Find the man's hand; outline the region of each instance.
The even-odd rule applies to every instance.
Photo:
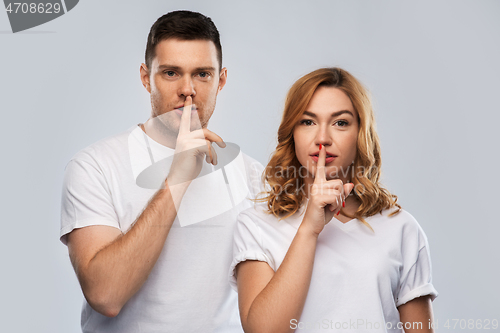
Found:
[[[185,102],[181,118],[178,137],[177,138],[174,158],[172,164],[167,180],[168,185],[172,186],[177,184],[189,182],[197,177],[201,170],[202,166],[202,160],[204,155],[207,163],[217,164],[217,156],[215,151],[211,145],[213,141],[223,149],[226,145],[221,137],[207,129],[198,129],[191,131],[192,96],[187,96]]]
[[[124,305],[143,285],[159,257],[177,213],[176,213],[185,191],[191,180],[197,177],[201,169],[203,156],[206,156],[207,162],[217,164],[217,157],[210,144],[215,141],[221,148],[226,146],[219,136],[206,129],[191,130],[192,97],[187,97],[182,115],[173,163],[166,181],[167,188],[158,191],[127,233],[123,234],[118,230],[104,226],[90,226],[73,231],[68,236],[68,246],[70,250],[70,256],[87,301],[99,313],[111,317],[118,315]]]

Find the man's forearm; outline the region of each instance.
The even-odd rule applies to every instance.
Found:
[[[81,279],[82,289],[90,305],[97,311],[108,316],[116,316],[127,301],[139,290],[146,280],[154,266],[162,250],[176,215],[176,210],[187,187],[181,184],[170,188],[161,189],[155,194],[129,231],[99,251],[88,263],[83,271],[83,279]]]

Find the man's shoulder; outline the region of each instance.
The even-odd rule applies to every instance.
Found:
[[[255,159],[249,156],[242,152],[243,161],[244,161],[247,178],[249,189],[251,193],[251,197],[254,198],[258,197],[264,190],[264,186],[262,182],[262,176],[264,169],[263,165]]]
[[[242,151],[242,156],[246,167],[259,172],[260,173],[262,172],[264,168],[262,164],[260,162],[246,154]]]
[[[123,155],[123,153],[128,151],[128,146],[129,138],[133,131],[137,129],[137,126],[133,126],[128,129],[119,133],[106,137],[86,147],[75,154],[70,160],[77,160],[89,162],[95,162],[104,159],[108,159],[114,156],[119,156]]]

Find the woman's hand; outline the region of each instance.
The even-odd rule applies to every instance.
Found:
[[[321,232],[326,224],[339,212],[342,207],[343,203],[354,187],[353,183],[344,184],[340,179],[327,180],[325,172],[326,149],[322,147],[319,152],[318,160],[314,182],[311,187],[309,193],[309,199],[306,211],[300,228],[306,228],[317,235]]]

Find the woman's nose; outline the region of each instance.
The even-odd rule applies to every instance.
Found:
[[[332,144],[333,140],[332,135],[330,132],[328,127],[324,126],[318,126],[318,128],[315,139],[315,144],[319,146],[319,144],[321,144],[325,146],[329,146]]]

